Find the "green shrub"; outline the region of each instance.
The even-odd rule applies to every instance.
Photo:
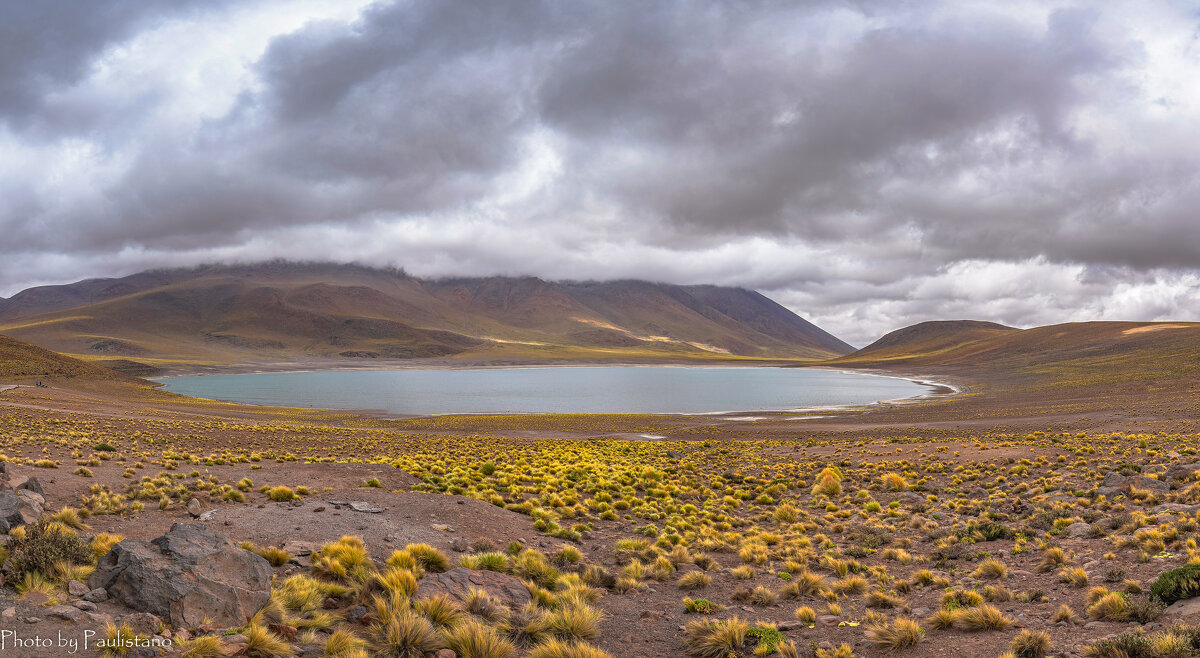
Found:
[[[1100,640],[1087,646],[1083,654],[1089,658],[1152,658],[1155,654],[1151,641],[1141,633],[1127,632],[1113,637]]]
[[[755,626],[748,629],[746,633],[747,639],[753,639],[757,642],[755,643],[756,653],[760,650],[765,653],[759,655],[769,655],[776,652],[780,644],[784,642],[785,638],[781,632],[773,625],[765,625],[763,626]]]
[[[52,575],[54,564],[61,562],[72,564],[86,564],[92,562],[92,550],[78,535],[64,529],[61,524],[51,523],[45,520],[40,520],[33,524],[26,526],[24,536],[12,538],[8,545],[9,555],[4,564],[4,572],[10,581],[20,580],[26,573],[37,572],[44,576]]]
[[[1154,582],[1151,587],[1151,593],[1165,603],[1170,604],[1176,601],[1190,598],[1200,595],[1200,564],[1188,564],[1162,573]]]

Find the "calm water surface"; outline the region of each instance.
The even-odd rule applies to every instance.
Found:
[[[760,367],[656,367],[603,366],[524,368],[362,370],[173,377],[162,380],[167,390],[191,396],[246,403],[319,408],[374,409],[397,414],[515,413],[698,413],[796,410],[820,406],[865,404],[922,395],[933,388],[907,380],[872,375],[808,369]]]

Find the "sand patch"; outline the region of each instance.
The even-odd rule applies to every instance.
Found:
[[[1153,332],[1163,330],[1185,328],[1190,327],[1194,325],[1182,324],[1155,324],[1128,329],[1123,331],[1121,335],[1128,335]]]

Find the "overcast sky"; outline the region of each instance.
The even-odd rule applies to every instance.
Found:
[[[834,2],[399,1],[308,0],[156,1],[0,0],[0,296],[34,285],[132,273],[150,267],[285,257],[398,265],[420,276],[530,274],[553,279],[643,278],[671,282],[741,285],[762,291],[851,343],[861,345],[894,328],[929,319],[976,318],[1028,326],[1075,320],[1200,320],[1200,13],[1195,2]]]

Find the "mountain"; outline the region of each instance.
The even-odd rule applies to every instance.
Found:
[[[553,282],[530,277],[503,277],[424,280],[396,270],[317,263],[269,263],[151,271],[116,279],[93,279],[72,284],[32,288],[0,302],[0,332],[47,348],[95,360],[124,360],[123,366],[199,366],[315,358],[360,362],[378,359],[454,358],[463,362],[537,362],[571,360],[675,361],[749,358],[821,360],[850,352],[851,347],[755,291],[713,286],[680,286],[639,281]]]
[[[1200,323],[1154,322],[1086,322],[1059,324],[1022,330],[986,322],[957,321],[924,323],[899,330],[854,353],[830,360],[826,364],[920,372],[968,373],[987,379],[1021,380],[1032,384],[1084,388],[1092,385],[1137,382],[1200,380]]]
[[[991,340],[1021,330],[992,322],[969,320],[929,321],[902,328],[889,333],[862,349],[837,359],[838,363],[867,363],[877,365],[884,363],[935,363],[944,364],[947,359],[961,358],[970,352],[972,346],[984,346]]]

